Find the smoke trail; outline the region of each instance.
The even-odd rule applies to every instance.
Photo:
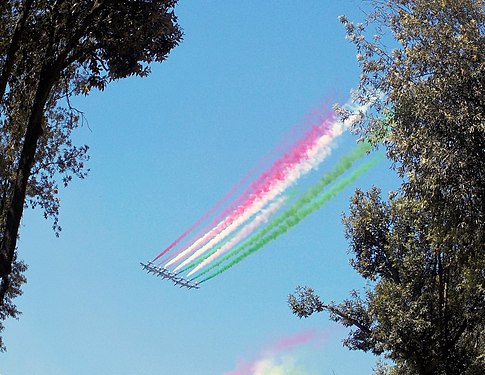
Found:
[[[164,255],[177,245],[189,234],[217,210],[237,191],[238,186],[239,185],[235,186],[222,198],[208,211],[201,217],[189,228],[184,232],[165,249],[151,261],[154,262]]]
[[[174,247],[191,232],[211,215],[215,212],[236,193],[238,189],[245,185],[250,177],[254,175],[269,158],[269,153],[262,158],[261,158],[251,170],[235,185],[231,189],[212,209],[201,218],[190,228],[185,232],[151,262],[156,261]],[[172,259],[186,248],[194,243],[199,238],[230,213],[253,192],[254,187],[252,183],[251,186],[245,189],[243,193],[232,203],[200,231],[183,245],[181,249],[173,255],[162,261],[164,263]]]
[[[344,129],[344,124],[340,122],[333,122],[329,130],[329,120],[317,127],[314,127],[307,137],[299,142],[291,151],[282,158],[276,162],[274,166],[270,169],[270,178],[263,184],[259,187],[257,192],[240,207],[233,211],[233,213],[204,235],[166,264],[166,268],[194,251],[200,246],[208,242],[212,238],[217,237],[216,242],[211,242],[211,246],[206,246],[202,252],[198,252],[198,256],[223,238],[229,233],[235,229],[264,207],[268,202],[274,199],[285,190],[293,184],[302,176],[318,166],[330,153],[330,142],[335,138],[343,133]],[[217,236],[223,231],[236,221],[232,229],[225,231],[221,236]]]
[[[318,373],[314,371],[310,372],[300,365],[301,359],[285,354],[287,355],[281,355],[273,356],[269,355],[258,359],[250,363],[238,363],[237,368],[233,371],[224,373],[224,375],[299,375],[317,375]]]
[[[269,192],[273,184],[287,177],[297,179],[312,169],[317,167],[320,162],[330,153],[330,149],[324,151],[323,155],[318,155],[322,150],[316,147],[311,146],[320,143],[327,143],[331,141],[327,137],[330,121],[327,114],[327,119],[322,121],[319,125],[313,127],[302,140],[300,140],[292,150],[274,163],[267,173],[263,173],[255,184],[250,187],[243,195],[244,199],[248,198],[245,203],[241,206],[235,204],[230,207],[234,209],[231,214],[222,221],[214,228],[208,232],[201,232],[202,237],[194,239],[187,247],[183,247],[175,254],[171,256],[165,266],[167,267],[192,253],[199,247],[207,243],[213,236],[217,236],[228,226],[232,225],[238,216],[246,214],[245,219],[240,218],[238,226],[248,219],[260,209],[268,202],[282,192],[276,191],[276,195],[266,197],[262,202],[258,202],[254,208],[248,212],[245,211],[256,201],[261,200],[261,194]],[[330,131],[331,139],[339,135],[367,111],[368,106],[360,106],[353,109],[354,114],[345,119],[343,123],[339,122],[335,122],[334,114],[332,114],[333,125]],[[293,172],[297,175],[292,177],[288,170],[291,165],[301,163],[302,171],[299,172],[297,167]],[[219,241],[235,229],[234,228],[218,238]],[[212,245],[205,248],[199,255],[211,248]],[[316,160],[316,164],[310,165]],[[307,160],[306,164],[304,161],[305,157]]]
[[[255,230],[258,226],[267,221],[269,217],[281,207],[287,198],[284,196],[272,203],[265,209],[261,209],[261,214],[255,216],[252,222],[245,226],[239,233],[234,236],[232,240],[227,242],[223,247],[224,251],[232,247],[245,237]],[[206,251],[211,249],[216,244],[224,240],[231,233],[249,218],[244,215],[233,222],[232,225],[224,229],[220,234],[215,237],[204,246],[198,250],[173,270],[176,272],[186,265],[206,252]]]
[[[251,218],[255,214],[263,209],[267,202],[262,200],[260,200],[253,205],[252,209],[247,211],[245,214],[238,217],[227,226],[224,228],[199,249],[197,250],[174,269],[174,272],[176,272],[183,267],[209,250],[222,241],[239,228],[243,224]],[[166,264],[170,266],[170,262]],[[176,259],[172,260],[175,261]]]
[[[251,223],[246,226],[229,241],[228,241],[216,251],[211,255],[201,262],[191,271],[186,276],[190,276],[205,266],[211,263],[215,259],[233,247],[253,232],[257,228],[262,224],[268,221],[268,220],[274,213],[278,211],[285,202],[287,197],[281,197],[269,206],[258,215],[255,218]]]
[[[276,177],[276,180],[270,182],[269,186],[263,189],[262,194],[253,200],[251,199],[246,203],[240,213],[236,211],[235,218],[231,218],[223,223],[222,229],[216,227],[210,233],[214,232],[214,237],[197,251],[175,268],[175,272],[189,263],[193,260],[201,255],[225,238],[256,214],[271,201],[276,198],[286,190],[297,182],[301,177],[317,167],[331,152],[331,143],[334,139],[342,134],[344,130],[342,123],[335,122],[328,133],[317,139],[315,143],[309,147],[302,160],[289,168]],[[183,254],[181,254],[166,264],[166,267],[175,262],[177,257],[182,257]],[[189,248],[184,252],[186,257],[190,250],[194,250]]]
[[[281,338],[272,344],[268,349],[274,352],[280,352],[293,349],[301,345],[306,344],[312,342],[316,342],[325,340],[328,336],[328,332],[317,329],[309,329],[304,331],[299,332],[292,335]]]
[[[297,224],[311,213],[319,209],[327,202],[334,197],[347,186],[353,182],[378,162],[382,158],[378,157],[371,160],[361,166],[341,181],[334,186],[320,198],[297,214],[291,217],[285,225],[282,225],[278,228],[270,235],[263,238],[228,264],[204,279],[201,282],[207,281],[217,276],[241,261],[248,256],[257,251],[267,244],[269,242],[277,238],[288,231],[289,229]]]
[[[233,241],[234,237],[239,236],[241,232],[246,230],[246,227],[243,227],[239,233],[233,234],[229,236],[218,244],[219,245],[215,246],[209,251],[199,257],[195,259],[189,264],[179,270],[179,273],[184,273],[197,266],[211,256],[221,248],[225,246],[228,242]],[[286,194],[285,195],[286,198],[283,204],[293,198],[296,194],[295,189],[293,189]],[[247,226],[252,226],[253,224],[252,222]],[[233,242],[233,246],[232,247],[236,244]],[[254,231],[256,229],[256,228],[252,230]],[[266,211],[266,209],[262,211]]]
[[[194,236],[189,240],[177,251],[173,254],[162,261],[162,263],[167,263],[176,257],[190,247],[195,245],[195,242],[198,240],[213,228],[236,209],[243,201],[247,200],[250,195],[254,193],[254,183],[250,187],[245,190],[241,196],[240,196],[232,203],[226,208],[206,226],[201,230]]]
[[[362,157],[371,149],[371,145],[367,143],[362,143],[356,147],[348,154],[342,157],[336,166],[329,172],[322,177],[319,182],[315,185],[292,205],[289,209],[272,221],[264,228],[259,232],[233,251],[195,277],[195,280],[212,269],[218,266],[228,259],[241,251],[257,242],[267,234],[293,216],[297,214],[299,210],[318,196],[323,190],[326,187],[333,182],[352,166],[354,162]]]

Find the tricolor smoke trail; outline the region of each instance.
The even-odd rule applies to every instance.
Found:
[[[336,166],[329,172],[322,177],[318,183],[313,186],[296,202],[282,214],[271,222],[257,234],[233,251],[226,257],[223,258],[212,267],[210,269],[206,269],[204,273],[206,273],[211,269],[219,265],[232,256],[252,245],[269,233],[275,228],[281,225],[286,221],[299,214],[303,208],[311,202],[329,185],[340,177],[345,172],[352,167],[353,163],[363,157],[371,149],[371,145],[367,143],[363,143],[355,148],[352,152],[344,156]],[[216,256],[215,254],[207,259],[205,265],[210,263],[222,254],[219,249]],[[190,271],[189,277],[202,267]]]
[[[268,221],[271,216],[278,211],[286,200],[286,198],[282,197],[270,205],[265,209],[250,223],[246,226],[239,232],[230,240],[228,241],[210,256],[204,260],[197,266],[193,270],[189,272],[187,276],[190,276],[198,271],[202,268],[210,263],[214,259],[218,257],[223,254],[252,233],[257,228],[262,224]]]
[[[177,245],[188,235],[194,230],[198,227],[206,220],[224,204],[236,193],[240,186],[242,186],[245,182],[246,176],[239,182],[225,195],[208,211],[200,218],[189,228],[184,232],[156,257],[152,260],[155,261],[157,260],[168,252]]]
[[[269,167],[255,182],[244,188],[242,180],[211,209],[148,264],[143,268],[163,278],[169,278],[178,285],[192,288],[222,273],[292,228],[311,213],[317,210],[355,180],[378,161],[372,160],[363,164],[347,176],[341,177],[352,167],[353,163],[364,156],[372,147],[363,143],[347,155],[330,171],[280,215],[273,219],[274,215],[292,202],[287,195],[287,191],[295,186],[302,177],[315,170],[331,153],[335,145],[335,141],[367,108],[361,107],[355,115],[344,122],[337,121],[334,114],[327,115],[319,124],[313,126],[300,140]],[[220,209],[223,211],[195,236],[180,247],[180,242]],[[244,192],[224,209],[223,207],[237,190]],[[163,255],[167,255],[165,260],[159,260]],[[155,266],[154,261],[162,262]]]
[[[258,184],[255,193],[246,201],[215,227],[170,261],[164,265],[169,266],[192,253],[201,245],[208,244],[197,252],[198,256],[227,236],[260,210],[268,203],[277,197],[304,175],[319,165],[331,151],[330,147],[331,141],[342,134],[344,130],[344,124],[331,118],[324,121],[318,126],[313,127],[310,133],[271,167],[268,173],[263,174],[262,183]]]

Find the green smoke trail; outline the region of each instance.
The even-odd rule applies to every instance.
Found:
[[[290,218],[285,225],[282,225],[278,228],[270,235],[262,238],[246,251],[237,257],[225,266],[202,280],[201,283],[212,279],[241,261],[248,256],[262,248],[269,242],[277,238],[288,231],[289,229],[297,224],[307,216],[313,212],[319,209],[327,202],[333,198],[347,186],[355,181],[359,177],[380,161],[381,157],[376,157],[362,165],[341,181],[336,184],[332,188],[313,203]]]
[[[224,262],[260,240],[267,234],[287,220],[297,215],[299,211],[319,195],[323,189],[333,182],[352,166],[354,162],[364,156],[372,147],[369,143],[362,143],[351,151],[350,153],[342,157],[338,164],[329,172],[322,177],[319,182],[315,185],[286,211],[267,225],[267,226],[247,240],[241,245],[233,250],[211,266],[208,267],[198,274],[192,280],[199,278],[213,269],[219,266]]]
[[[179,271],[179,273],[184,273],[189,270],[195,267],[214,253],[227,242],[235,236],[233,234],[232,236],[226,239],[208,252],[195,259],[186,266]]]
[[[368,143],[362,143],[351,151],[350,153],[342,157],[338,164],[329,172],[322,177],[319,182],[315,185],[298,200],[286,211],[268,224],[267,226],[247,240],[241,245],[236,248],[193,278],[196,279],[207,273],[211,270],[217,267],[230,258],[236,255],[247,247],[251,246],[261,240],[267,234],[287,220],[297,215],[299,210],[316,198],[323,190],[326,187],[333,182],[352,166],[354,162],[364,156],[373,147]]]

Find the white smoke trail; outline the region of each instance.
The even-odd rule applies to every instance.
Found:
[[[168,267],[189,255],[201,245],[205,244],[191,256],[175,268],[174,272],[180,269],[196,258],[204,253],[223,240],[270,202],[277,197],[304,175],[312,170],[317,168],[326,157],[330,155],[331,151],[331,142],[339,136],[355,122],[367,109],[366,105],[361,107],[355,108],[354,115],[349,116],[343,123],[339,121],[334,122],[327,133],[318,138],[316,142],[307,150],[305,157],[300,160],[297,164],[289,165],[286,171],[286,177],[282,180],[275,179],[270,185],[266,193],[261,195],[253,201],[251,205],[243,210],[242,214],[233,221],[228,223],[226,218],[182,252],[164,265]],[[211,236],[214,236],[211,240],[207,241]]]
[[[211,239],[208,243],[203,246],[175,268],[174,273],[210,249],[228,236],[237,229],[265,206],[268,200],[260,199],[256,199],[253,203],[249,208],[245,210],[243,215],[239,216],[236,220],[229,224],[221,231]]]

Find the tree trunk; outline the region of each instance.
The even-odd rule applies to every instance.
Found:
[[[97,0],[81,24],[80,29],[72,35],[65,49],[59,53],[57,59],[51,64],[46,60],[41,70],[39,82],[28,123],[16,176],[12,198],[9,204],[2,241],[0,245],[0,279],[4,280],[11,273],[18,235],[18,231],[24,208],[27,185],[35,159],[38,139],[42,134],[42,122],[44,114],[44,108],[52,89],[61,71],[72,62],[68,58],[69,53],[73,50],[81,37],[89,26],[91,21],[103,8],[103,1]],[[46,51],[46,59],[51,56],[54,44],[52,40]],[[31,5],[32,0],[27,0],[25,6],[27,11]],[[0,304],[4,301],[2,297]]]
[[[17,241],[19,227],[23,211],[25,201],[27,185],[31,170],[34,163],[38,140],[42,133],[42,124],[44,108],[49,96],[56,77],[55,70],[48,66],[44,65],[29,119],[18,167],[12,198],[9,204],[3,236],[0,248],[0,277],[2,279],[10,274],[12,270],[12,264]]]

